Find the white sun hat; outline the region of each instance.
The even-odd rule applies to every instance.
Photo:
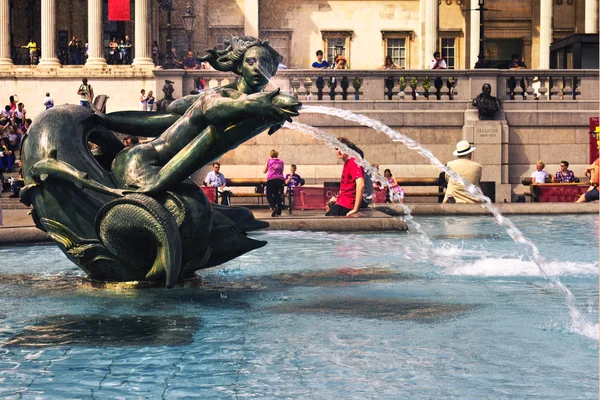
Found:
[[[453,153],[454,156],[463,156],[468,154],[476,150],[476,148],[470,145],[469,141],[464,140],[457,143],[456,148],[456,149]]]

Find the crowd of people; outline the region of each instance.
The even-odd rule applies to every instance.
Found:
[[[125,64],[132,64],[132,51],[133,45],[131,40],[129,36],[125,35],[124,39],[117,40],[117,38],[113,37],[109,44],[109,53],[108,57],[107,62],[112,65]]]

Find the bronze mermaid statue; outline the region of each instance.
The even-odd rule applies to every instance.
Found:
[[[250,211],[242,207],[227,207],[210,204],[205,195],[189,178],[192,173],[265,130],[272,133],[297,114],[301,104],[292,96],[275,91],[262,92],[278,66],[278,54],[267,42],[251,37],[232,37],[222,51],[211,51],[204,57],[216,70],[233,72],[241,77],[231,84],[173,101],[162,114],[131,111],[100,114],[80,106],[69,105],[48,109],[35,120],[22,144],[22,159],[26,185],[20,196],[23,203],[33,206],[32,215],[37,227],[47,232],[66,255],[93,279],[104,281],[164,280],[167,287],[172,287],[180,280],[194,275],[197,270],[218,265],[254,249],[264,246],[266,242],[247,238],[246,232],[267,227],[268,223],[256,220]],[[124,148],[114,132],[156,138],[133,147]],[[88,143],[93,143],[100,150],[92,154]]]

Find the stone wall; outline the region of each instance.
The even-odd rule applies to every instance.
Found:
[[[510,200],[526,191],[520,184],[521,178],[530,176],[539,158],[546,163],[548,172],[555,173],[561,160],[568,160],[576,175],[581,177],[588,162],[589,143],[588,126],[589,117],[598,116],[598,71],[529,71],[528,74],[546,74],[557,76],[577,76],[580,83],[576,100],[557,92],[551,100],[532,100],[533,95],[517,100],[507,100],[506,78],[515,71],[452,71],[458,78],[455,96],[450,101],[447,92],[442,100],[425,100],[420,86],[418,100],[401,100],[396,88],[392,101],[384,99],[384,80],[390,71],[353,71],[352,75],[361,76],[365,85],[359,100],[342,101],[340,95],[334,100],[315,101],[314,85],[310,101],[299,91],[300,100],[305,104],[346,109],[379,120],[425,146],[443,163],[451,161],[456,142],[467,138],[480,148],[474,153],[475,159],[485,165],[484,179],[497,182],[497,201]],[[161,89],[165,79],[175,81],[175,98],[192,90],[194,78],[201,75],[212,85],[225,84],[236,76],[214,72],[194,72],[134,69],[130,67],[113,67],[102,70],[89,70],[82,68],[63,68],[42,73],[32,68],[15,68],[9,72],[0,73],[0,90],[8,103],[8,95],[16,93],[25,105],[31,118],[43,111],[42,102],[46,91],[50,91],[57,105],[66,103],[77,104],[80,98],[76,93],[82,76],[87,76],[96,94],[108,94],[108,112],[139,109],[139,89],[153,90],[162,97]],[[298,172],[311,184],[338,180],[342,168],[333,151],[320,141],[293,129],[282,129],[271,136],[264,133],[224,155],[222,171],[229,177],[263,177],[262,169],[271,149],[276,148],[287,165],[294,163],[298,165]],[[346,136],[362,148],[368,161],[380,164],[380,170],[390,168],[396,177],[436,177],[440,171],[423,157],[376,131],[330,116],[304,113],[296,121],[319,128],[334,136]],[[499,123],[500,135],[487,144],[475,135],[474,110],[470,99],[479,92],[482,82],[492,82],[495,94],[504,100],[504,115]],[[302,80],[307,71],[292,70],[280,73],[274,83],[288,91],[293,90],[293,80]],[[422,77],[432,71],[401,71],[405,75]],[[206,174],[204,168],[198,175]]]

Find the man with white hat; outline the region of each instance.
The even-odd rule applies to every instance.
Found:
[[[476,148],[471,146],[469,142],[465,140],[457,143],[456,150],[452,153],[459,159],[448,162],[447,167],[452,171],[460,175],[464,181],[468,181],[474,185],[479,186],[482,174],[482,165],[471,160],[471,154]],[[448,174],[444,174],[448,184],[443,203],[453,202],[458,203],[478,203],[481,201],[467,193],[463,185],[455,180],[450,178]]]

